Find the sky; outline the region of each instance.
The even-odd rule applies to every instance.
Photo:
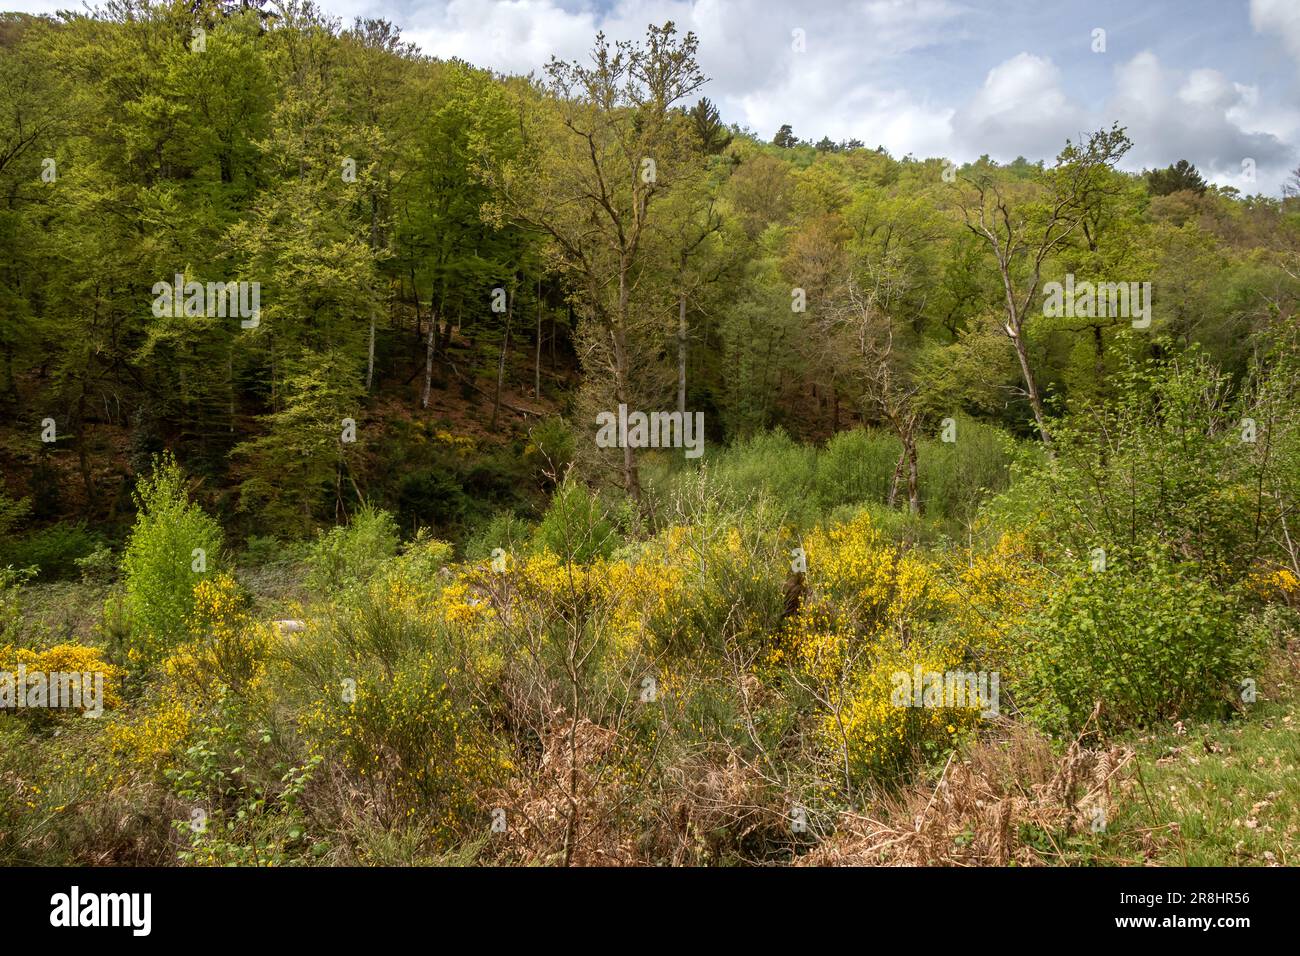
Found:
[[[584,60],[599,29],[615,40],[640,38],[647,24],[670,20],[699,37],[699,61],[710,81],[702,92],[717,104],[724,119],[769,140],[784,123],[801,139],[857,139],[895,155],[938,156],[962,163],[986,154],[1003,163],[1019,157],[1050,162],[1068,139],[1117,121],[1127,128],[1134,145],[1123,166],[1136,171],[1190,159],[1212,183],[1277,196],[1289,171],[1300,165],[1300,0],[837,0],[317,0],[324,10],[348,23],[355,17],[384,17],[402,28],[403,36],[429,55],[462,59],[504,73],[540,72],[551,56]],[[0,7],[41,13],[78,6],[65,0],[0,0]]]

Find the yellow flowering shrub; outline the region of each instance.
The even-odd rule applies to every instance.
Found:
[[[848,604],[857,616],[883,611],[890,601],[895,575],[896,549],[876,527],[869,513],[864,510],[846,523],[827,529],[819,528],[806,539],[803,546],[807,557],[809,583]]]
[[[1283,603],[1292,607],[1300,607],[1300,579],[1288,568],[1254,569],[1247,578],[1247,588],[1256,596],[1265,601]]]
[[[768,658],[769,664],[784,661],[797,685],[809,691],[817,704],[816,729],[825,748],[849,763],[852,776],[899,768],[914,749],[950,743],[954,735],[977,724],[984,701],[972,701],[970,706],[912,706],[910,695],[899,704],[896,677],[900,674],[944,674],[962,669],[967,658],[966,636],[944,623],[950,611],[950,590],[938,566],[920,551],[902,549],[877,528],[868,512],[864,511],[843,524],[815,531],[803,542],[807,558],[806,588],[801,611],[786,621],[779,648]]]
[[[946,599],[953,619],[980,660],[1004,668],[1012,665],[1023,639],[1019,634],[1019,628],[1032,612],[1041,606],[1048,592],[1047,571],[1034,559],[1027,534],[1009,533],[1002,535],[991,550],[967,553],[965,562],[948,576]]]
[[[0,673],[16,673],[21,665],[28,674],[103,674],[103,707],[108,708],[121,707],[121,683],[126,674],[124,670],[103,660],[101,649],[79,644],[61,643],[41,650],[37,650],[9,645],[0,647]]]
[[[244,607],[238,584],[230,574],[223,573],[199,582],[194,588],[194,609],[189,620],[189,629],[194,638],[176,649],[163,663],[163,674],[181,690],[196,697],[206,696],[213,688],[214,681],[239,693],[253,692],[265,676],[268,654],[275,638],[270,624],[255,621]]]
[[[138,769],[158,772],[173,764],[192,734],[194,715],[190,708],[178,700],[161,700],[153,709],[130,721],[116,721],[108,725],[105,731],[105,737],[109,752],[119,768],[119,774],[126,769]]]
[[[463,458],[471,455],[477,450],[477,442],[473,437],[464,435],[456,435],[444,429],[439,429],[433,434],[436,441],[454,451],[458,456]]]
[[[269,655],[276,638],[270,625],[253,619],[246,608],[236,580],[225,572],[201,580],[193,587],[193,608],[186,622],[190,637],[167,654],[159,668],[161,679],[152,689],[145,708],[135,716],[112,723],[107,730],[107,742],[121,769],[133,768],[158,772],[176,763],[191,739],[203,713],[228,691],[244,699],[265,690]]]
[[[595,596],[608,608],[607,623],[615,646],[624,653],[631,653],[648,642],[649,634],[655,623],[670,612],[673,597],[682,586],[685,575],[684,568],[644,559],[632,562],[626,561],[599,562],[593,570]]]
[[[980,719],[980,700],[973,706],[899,706],[899,675],[927,674],[940,675],[965,670],[961,648],[943,640],[915,641],[907,645],[889,638],[877,647],[872,666],[865,669],[849,690],[842,714],[824,716],[821,731],[829,739],[835,739],[841,723],[851,765],[856,774],[863,775],[877,771],[892,772],[898,770],[913,751],[932,743],[946,744],[956,735],[977,725]]]

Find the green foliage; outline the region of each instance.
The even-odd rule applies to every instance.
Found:
[[[489,559],[495,549],[500,548],[511,554],[521,554],[530,547],[536,530],[533,524],[511,512],[499,512],[467,539],[464,548],[464,559],[471,562],[481,562]]]
[[[27,569],[6,568],[0,568],[0,646],[23,643],[21,639],[26,629],[22,611],[22,587],[30,580],[31,572]]]
[[[349,525],[336,527],[320,534],[307,555],[308,585],[314,590],[324,593],[344,591],[365,583],[383,563],[398,553],[399,531],[390,513],[366,505],[353,515]]]
[[[187,806],[194,808],[190,817],[174,821],[174,828],[188,846],[177,855],[181,864],[207,866],[281,866],[307,854],[306,823],[299,801],[322,759],[319,755],[296,767],[277,767],[281,775],[268,781],[266,764],[274,761],[271,732],[257,727],[240,700],[222,700],[175,765],[164,772],[174,794]]]
[[[529,430],[530,443],[525,455],[533,461],[538,472],[552,481],[560,481],[574,459],[576,439],[573,431],[562,417],[545,418]]]
[[[85,555],[75,560],[81,579],[86,582],[95,582],[102,583],[109,582],[115,579],[119,572],[119,563],[112,550],[106,546],[101,545]]]
[[[826,513],[837,507],[865,502],[884,503],[889,496],[892,476],[902,447],[896,438],[874,429],[854,429],[837,433],[827,443],[824,450],[818,457],[816,470],[817,502],[822,512]],[[923,456],[920,460],[923,466],[927,459]]]
[[[1202,195],[1205,191],[1208,185],[1195,167],[1185,159],[1180,159],[1178,162],[1162,169],[1151,170],[1145,174],[1152,195],[1163,196],[1179,191],[1188,190]]]
[[[266,529],[302,533],[314,527],[325,501],[342,502],[345,490],[352,491],[350,463],[364,437],[364,427],[357,419],[362,387],[357,363],[339,349],[320,354],[304,350],[290,365],[293,370],[285,383],[286,395],[281,409],[266,416],[267,433],[237,446],[231,454],[241,461],[245,476],[240,487],[240,508],[260,514]],[[349,419],[357,433],[344,440]]]
[[[480,668],[490,666],[467,648],[462,636],[441,629],[422,614],[426,602],[412,599],[431,582],[389,579],[355,591],[347,605],[333,607],[322,631],[285,648],[293,667],[293,693],[305,704],[306,722],[318,749],[333,765],[361,780],[371,796],[375,812],[390,823],[418,814],[444,838],[464,833],[475,811],[474,790],[502,779],[501,755],[487,730],[488,715],[475,698]]]
[[[963,524],[973,520],[985,500],[1009,487],[1015,443],[1001,429],[965,416],[956,416],[956,441],[951,443],[935,440],[920,442],[918,456],[919,483],[923,510],[928,514],[945,516]]]
[[[1025,673],[1022,702],[1043,725],[1056,732],[1077,733],[1100,700],[1102,725],[1110,728],[1147,727],[1159,722],[1224,714],[1238,695],[1243,680],[1259,675],[1263,649],[1251,633],[1237,628],[1237,600],[1198,577],[1194,566],[1174,564],[1159,556],[1138,554],[1131,558],[1109,555],[1105,571],[1075,571],[1057,582],[1043,611],[1027,624],[1029,639],[1024,649]]]
[[[1269,546],[1269,527],[1281,518],[1273,490],[1283,473],[1271,447],[1286,431],[1285,423],[1257,409],[1239,392],[1234,394],[1226,377],[1203,356],[1194,351],[1164,363],[1153,360],[1131,367],[1119,381],[1116,401],[1091,408],[1057,424],[1057,457],[1028,465],[1021,480],[997,507],[1005,528],[1032,528],[1052,553],[1082,556],[1099,547],[1108,551],[1156,546],[1173,560],[1197,562],[1205,576],[1229,584],[1242,581]],[[1257,441],[1243,441],[1243,420],[1257,419]]]
[[[551,504],[534,533],[535,546],[570,560],[585,563],[598,556],[608,558],[621,543],[621,537],[607,507],[597,495],[575,480],[568,480],[556,491]]]
[[[221,570],[223,535],[220,526],[189,498],[184,475],[174,457],[168,454],[157,459],[151,473],[140,478],[135,493],[138,514],[123,555],[125,583],[125,608],[131,624],[131,649],[137,659],[151,662],[186,636],[185,624],[194,610],[194,586],[203,576]]]
[[[780,429],[758,433],[717,452],[706,453],[705,480],[721,496],[736,506],[761,494],[781,504],[791,521],[808,528],[838,508],[887,503],[902,448],[897,438],[875,429],[856,429],[838,433],[822,449],[796,442]],[[998,429],[964,417],[958,423],[958,441],[954,444],[925,440],[918,442],[919,489],[926,516],[948,521],[955,533],[975,515],[981,503],[1009,486],[1013,443]],[[648,481],[662,497],[683,484],[688,469],[661,474],[652,470]],[[900,473],[895,506],[907,508],[906,476]]]
[[[0,562],[34,569],[42,580],[55,580],[73,578],[78,575],[82,560],[94,553],[100,547],[101,537],[87,528],[83,522],[73,523],[60,523],[13,540],[0,553]]]
[[[14,527],[20,523],[30,512],[30,503],[26,500],[15,500],[0,492],[0,541],[6,540]]]

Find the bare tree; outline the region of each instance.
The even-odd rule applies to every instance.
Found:
[[[1096,192],[1098,180],[1123,157],[1132,144],[1117,123],[1109,129],[1097,131],[1079,146],[1068,141],[1053,169],[1044,174],[1047,195],[1044,202],[1030,196],[1014,196],[1015,186],[1001,184],[988,174],[962,178],[966,186],[959,193],[958,204],[967,227],[986,242],[993,255],[1004,290],[1006,315],[1003,330],[1014,347],[1024,383],[1024,393],[1032,408],[1043,444],[1051,452],[1052,441],[1040,388],[1032,366],[1026,339],[1026,329],[1040,285],[1044,263],[1087,221],[1090,197]]]
[[[553,59],[546,69],[559,112],[558,125],[564,136],[554,141],[555,126],[538,120],[521,106],[521,126],[537,161],[530,170],[488,161],[485,170],[499,193],[502,213],[545,232],[554,242],[560,265],[576,283],[585,318],[595,328],[584,360],[607,369],[614,404],[634,401],[636,352],[643,344],[637,330],[645,312],[633,303],[647,265],[646,235],[654,219],[657,197],[666,190],[677,160],[691,153],[689,123],[674,111],[674,104],[698,90],[705,80],[696,63],[697,38],[690,32],[679,38],[674,24],[648,28],[644,45],[620,40],[612,45],[598,33],[590,66]],[[622,468],[625,491],[639,504],[641,493],[635,448],[624,447]]]

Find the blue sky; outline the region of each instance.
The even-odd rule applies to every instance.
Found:
[[[802,138],[857,138],[872,146],[883,144],[895,155],[942,156],[965,162],[987,152],[998,160],[1052,158],[1066,138],[1117,120],[1127,126],[1135,145],[1127,165],[1136,169],[1190,159],[1214,182],[1275,196],[1288,171],[1300,165],[1300,0],[1092,0],[1085,2],[1038,0],[645,0],[321,0],[322,8],[343,19],[381,16],[393,21],[427,54],[453,56],[507,73],[539,70],[552,53],[568,58],[584,57],[598,28],[619,39],[639,36],[647,23],[671,19],[700,36],[700,61],[712,81],[704,92],[719,105],[724,118],[769,139],[783,122]],[[70,5],[53,0],[0,0],[0,6],[40,13]],[[1105,51],[1093,51],[1095,29],[1105,29]],[[795,50],[796,30],[803,30],[804,51]]]

